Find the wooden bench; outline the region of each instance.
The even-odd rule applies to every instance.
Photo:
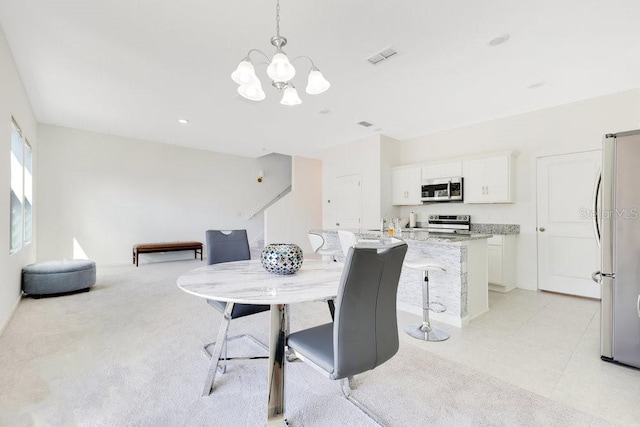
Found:
[[[189,242],[176,242],[154,243],[137,244],[133,246],[133,263],[138,267],[139,254],[146,253],[152,253],[176,251],[191,250],[195,250],[195,258],[196,260],[199,253],[201,261],[202,259],[203,243],[195,241],[191,241]]]

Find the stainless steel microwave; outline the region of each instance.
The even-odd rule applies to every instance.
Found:
[[[463,201],[463,177],[450,177],[448,178],[443,178],[423,180],[421,188],[421,201],[426,202],[440,202]]]

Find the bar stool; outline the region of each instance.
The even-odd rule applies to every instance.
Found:
[[[358,243],[358,240],[354,232],[343,230],[339,230],[337,231],[342,253],[346,257],[348,253],[350,248]]]
[[[322,259],[325,260],[336,261],[335,257],[343,251],[338,249],[334,249],[325,247],[325,240],[322,234],[310,232],[308,234],[312,249],[316,253],[322,256]]]
[[[405,260],[404,265],[409,268],[423,271],[423,284],[422,288],[423,300],[423,319],[422,324],[416,325],[409,325],[405,327],[405,332],[411,336],[417,339],[434,342],[441,341],[448,339],[450,335],[447,331],[442,330],[431,327],[429,319],[429,310],[439,313],[446,311],[446,307],[439,303],[430,303],[429,298],[429,284],[428,271],[446,271],[446,267],[441,263],[432,259],[425,258],[410,260]]]

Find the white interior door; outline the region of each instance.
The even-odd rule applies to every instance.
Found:
[[[341,176],[336,178],[336,226],[341,229],[359,229],[361,216],[361,197],[360,174]]]
[[[595,298],[600,298],[601,292],[600,286],[591,280],[591,273],[599,268],[599,251],[594,234],[592,224],[594,185],[601,163],[601,150],[537,158],[537,232],[538,254],[538,288],[542,290]]]

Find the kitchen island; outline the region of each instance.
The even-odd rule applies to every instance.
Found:
[[[446,311],[441,313],[430,312],[431,320],[443,322],[461,328],[474,318],[488,311],[487,240],[492,234],[458,234],[446,235],[417,230],[415,231],[403,231],[399,237],[408,243],[407,260],[428,257],[443,263],[448,268],[446,272],[430,272],[430,301],[440,303],[446,306]],[[402,272],[398,289],[398,309],[422,316],[422,272],[404,267]],[[315,232],[322,233],[329,247],[341,248],[336,230],[316,230]],[[359,239],[381,239],[381,232],[352,230]],[[341,262],[345,257],[337,256]],[[389,236],[384,232],[384,238]]]

